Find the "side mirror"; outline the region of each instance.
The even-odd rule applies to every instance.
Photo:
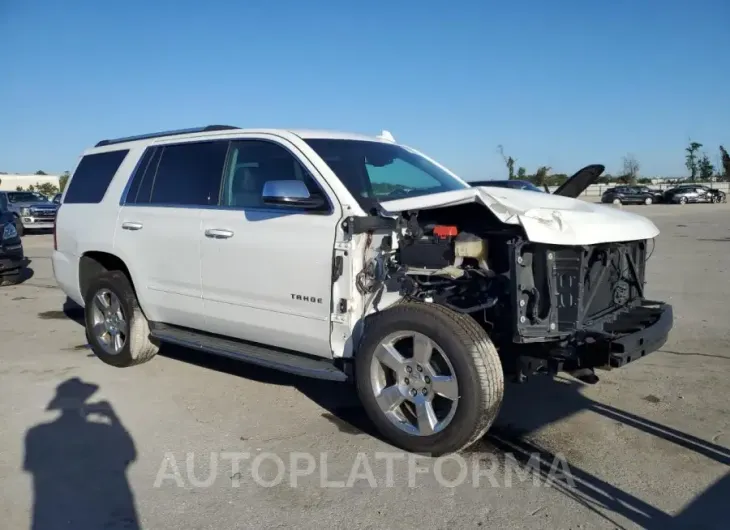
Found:
[[[315,209],[320,208],[326,204],[323,197],[316,195],[311,195],[304,182],[297,180],[284,180],[280,181],[267,181],[264,185],[262,193],[262,199],[265,204],[301,207],[309,209]]]

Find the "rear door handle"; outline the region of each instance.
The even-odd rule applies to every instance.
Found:
[[[134,231],[142,229],[143,227],[142,223],[136,222],[126,222],[122,223],[122,228],[126,230],[130,230]]]
[[[232,231],[223,229],[206,229],[205,232],[206,237],[217,239],[226,239],[231,238],[234,234]]]

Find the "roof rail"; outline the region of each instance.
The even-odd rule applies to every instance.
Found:
[[[202,127],[167,131],[112,139],[107,139],[99,141],[94,147],[98,147],[133,141],[149,139],[161,137],[171,136],[204,132],[219,131],[239,129],[239,127],[224,125],[210,125]]]

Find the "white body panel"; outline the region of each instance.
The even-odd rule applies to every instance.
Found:
[[[125,206],[120,208],[114,244],[114,254],[121,258],[127,265],[134,282],[140,303],[149,319],[181,326],[197,328],[202,321],[203,312],[200,258],[200,242],[198,237],[201,227],[201,209]],[[123,227],[131,225],[140,229],[128,230]]]
[[[332,287],[332,260],[336,225],[340,215],[315,215],[267,210],[228,210],[210,209],[202,212],[201,253],[203,296],[206,331],[321,356],[331,356],[330,339],[330,323]],[[232,235],[224,240],[205,236],[205,231],[211,229],[230,231]]]

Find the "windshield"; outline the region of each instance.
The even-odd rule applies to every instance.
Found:
[[[323,139],[309,139],[307,143],[328,165],[364,209],[368,210],[380,202],[468,188],[469,186],[457,180],[448,173],[422,156],[402,146],[386,143],[370,141]]]
[[[30,192],[8,192],[8,198],[9,202],[13,203],[20,202],[46,202],[49,200],[47,198],[41,195]]]

